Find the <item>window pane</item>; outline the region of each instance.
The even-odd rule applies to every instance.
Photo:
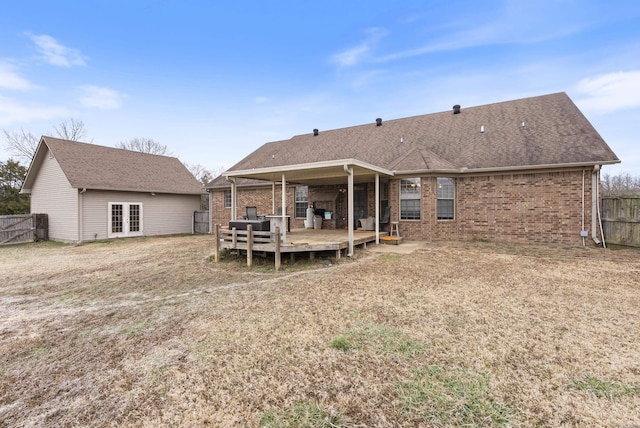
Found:
[[[401,212],[400,218],[403,220],[420,220],[420,199],[410,199],[408,200],[401,200],[401,204],[400,208]]]
[[[419,197],[421,187],[419,178],[413,178],[409,179],[405,179],[401,180],[401,198],[407,197],[410,198],[415,197]]]
[[[439,199],[437,207],[437,219],[454,219],[454,199]]]
[[[123,232],[123,205],[119,204],[114,204],[111,208],[111,223],[112,233],[119,233]]]
[[[437,195],[438,199],[454,199],[454,180],[450,178],[437,178],[437,188],[438,186]]]
[[[232,199],[231,190],[225,190],[224,193],[224,207],[227,208],[231,208],[232,203]]]
[[[129,208],[129,232],[140,232],[140,206],[136,204],[132,204]]]

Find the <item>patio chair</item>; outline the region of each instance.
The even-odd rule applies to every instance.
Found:
[[[257,211],[257,207],[255,206],[247,206],[246,209],[246,214],[245,219],[248,220],[258,220]]]
[[[379,224],[382,226],[383,225],[389,224],[390,218],[390,211],[391,207],[389,205],[385,205],[387,206],[384,206],[382,215],[379,220]]]

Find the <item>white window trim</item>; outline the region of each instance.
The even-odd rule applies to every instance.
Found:
[[[436,180],[436,221],[442,222],[453,221],[456,219],[456,208],[457,202],[456,203],[457,188],[456,190],[457,184],[457,180],[452,177],[437,177]],[[438,194],[438,179],[447,179],[452,180],[453,184],[453,195],[451,198],[439,197]],[[438,204],[440,200],[453,200],[453,211],[452,218],[438,218]]]
[[[398,207],[399,217],[401,221],[415,221],[417,222],[422,221],[423,214],[422,199],[422,179],[419,177],[408,177],[400,179],[399,186],[399,203]],[[402,199],[407,200],[419,200],[419,210],[420,208],[419,218],[415,219],[402,219]],[[416,185],[419,189],[416,198],[403,198],[402,185],[402,181],[417,180]]]
[[[108,232],[107,234],[108,238],[115,238],[126,237],[143,236],[143,202],[108,202]],[[123,232],[112,232],[112,205],[122,205],[123,209]],[[129,219],[129,210],[131,205],[138,205],[140,208],[139,231],[131,232],[128,225]]]

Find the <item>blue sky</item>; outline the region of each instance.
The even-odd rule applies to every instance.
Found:
[[[168,146],[171,152],[185,162],[214,170],[227,169],[264,143],[324,129],[332,129],[372,122],[378,117],[390,119],[450,110],[455,103],[466,107],[562,91],[567,92],[623,162],[620,166],[607,166],[603,172],[640,174],[640,154],[637,127],[640,123],[640,4],[637,0],[477,1],[350,1],[296,2],[152,0],[2,1],[0,20],[0,128],[9,131],[24,129],[38,135],[49,133],[55,124],[72,117],[83,120],[90,142],[110,146],[135,137],[148,137]],[[0,159],[9,158],[2,141]]]

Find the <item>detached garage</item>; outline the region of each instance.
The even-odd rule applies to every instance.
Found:
[[[102,239],[138,236],[163,235],[192,232],[194,211],[199,210],[201,197],[205,193],[200,184],[180,161],[174,157],[162,156],[42,136],[30,166],[21,193],[31,193],[31,212],[48,214],[49,239],[70,242],[81,242]]]

